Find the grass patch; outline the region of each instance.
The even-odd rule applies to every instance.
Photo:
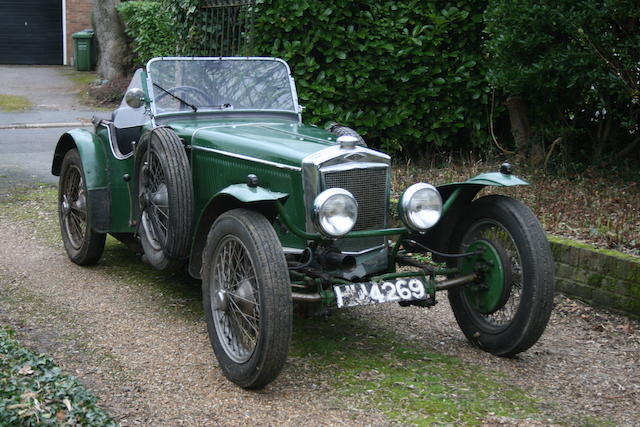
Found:
[[[90,71],[78,71],[72,68],[65,68],[63,74],[76,85],[78,89],[86,89],[86,85],[87,86],[98,78],[97,73]]]
[[[35,237],[46,242],[51,244],[60,242],[60,232],[57,215],[57,188],[49,184],[43,184],[31,186],[14,188],[11,193],[2,197],[1,201],[0,217],[9,219],[16,222],[20,223],[33,231]]]
[[[105,105],[94,98],[90,93],[91,86],[100,80],[95,71],[78,71],[71,67],[65,67],[63,70],[63,74],[74,83],[75,88],[79,93],[80,99],[82,103],[96,110],[110,110],[117,107],[117,103]]]
[[[87,425],[118,425],[104,411],[97,406],[97,398],[88,391],[84,387],[77,379],[62,374],[61,369],[45,355],[34,353],[20,345],[11,329],[0,327],[0,425],[35,425],[50,424]]]
[[[26,98],[21,96],[7,95],[0,94],[0,111],[5,112],[14,112],[27,110],[31,108],[32,106],[31,102]]]
[[[456,358],[426,351],[414,342],[402,342],[378,331],[374,333],[358,319],[348,318],[346,312],[337,312],[330,321],[312,320],[297,320],[294,326],[294,336],[291,357],[303,359],[310,370],[331,371],[331,388],[336,389],[339,395],[355,399],[361,407],[379,410],[392,420],[404,424],[428,425],[437,424],[452,424],[479,425],[488,417],[499,416],[518,419],[537,418],[543,417],[537,407],[536,402],[521,389],[506,384],[498,374],[468,365]]]

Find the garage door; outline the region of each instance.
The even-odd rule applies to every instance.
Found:
[[[0,0],[0,64],[62,64],[62,47],[63,43],[62,28],[62,0]]]

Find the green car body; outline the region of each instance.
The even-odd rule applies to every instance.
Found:
[[[478,192],[484,187],[526,185],[524,181],[512,175],[509,168],[437,187],[442,203],[440,220],[426,231],[407,226],[391,227],[391,159],[386,154],[348,142],[337,133],[303,123],[293,80],[285,63],[272,58],[244,59],[268,68],[265,72],[284,73],[279,80],[292,85],[268,82],[278,94],[266,102],[281,103],[285,108],[233,108],[227,102],[209,110],[186,101],[199,97],[211,87],[170,84],[171,88],[161,87],[162,78],[184,79],[185,70],[221,64],[244,69],[240,58],[205,58],[193,63],[194,58],[157,58],[135,74],[123,105],[110,117],[94,119],[94,132],[74,128],[61,136],[54,153],[52,173],[61,177],[60,215],[63,234],[71,232],[69,216],[75,207],[87,208],[80,218],[87,222],[84,239],[110,233],[143,253],[138,241],[148,199],[167,197],[165,188],[147,196],[142,169],[148,166],[154,132],[168,133],[186,155],[190,190],[189,208],[171,215],[187,215],[179,220],[189,224],[188,251],[180,259],[192,276],[208,283],[207,254],[217,253],[211,242],[212,229],[231,212],[252,211],[266,219],[274,231],[289,267],[287,296],[300,302],[333,307],[352,286],[362,286],[390,281],[392,287],[418,277],[427,295],[404,303],[427,306],[435,304],[435,291],[469,286],[466,296],[480,310],[500,310],[508,295],[503,264],[510,261],[489,237],[469,246],[482,255],[468,254],[473,261],[460,263],[447,255],[458,250],[450,243],[471,209]],[[331,188],[346,189],[357,201],[358,221],[348,234],[334,239],[319,229],[314,206],[320,193]],[[252,362],[261,346],[256,344],[250,359],[216,340],[216,322],[211,320],[210,338],[227,377],[244,387],[259,387],[274,379],[281,366],[262,376],[255,373],[264,368],[261,362],[239,375],[234,369]],[[434,260],[448,263],[397,274],[396,264],[407,264],[407,253],[431,251]],[[65,159],[73,149],[80,155],[79,182],[84,189],[70,197],[64,167],[71,161]],[[512,354],[533,344],[528,342],[517,349],[489,350],[497,354]],[[167,112],[160,109],[161,101],[180,104]],[[75,258],[77,263],[96,263],[97,259]],[[213,318],[220,307],[211,295]],[[549,303],[538,311],[548,318]],[[244,87],[231,87],[228,93],[243,92]],[[118,125],[118,115],[126,116],[125,126]],[[238,70],[230,70],[226,80],[233,79]],[[236,286],[235,298],[240,296],[242,284]],[[360,303],[376,302],[375,295]],[[540,327],[528,335],[541,335]],[[218,303],[230,304],[222,295]],[[167,263],[158,262],[155,268],[163,268]],[[448,279],[436,281],[436,276],[444,275]],[[261,91],[262,83],[252,83]]]

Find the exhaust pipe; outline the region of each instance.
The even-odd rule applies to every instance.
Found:
[[[318,260],[320,264],[331,269],[340,269],[345,271],[349,271],[353,270],[356,266],[356,259],[354,256],[345,254],[338,249],[334,247],[329,247],[324,250],[318,254]]]
[[[292,292],[292,300],[297,302],[318,303],[322,301],[322,296],[318,293],[314,293],[308,294],[306,293]]]

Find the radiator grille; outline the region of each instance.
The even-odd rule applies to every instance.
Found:
[[[388,167],[377,167],[375,168],[353,169],[327,172],[323,173],[324,181],[324,188],[343,188],[352,193],[358,203],[358,218],[353,230],[355,231],[385,228],[387,223],[387,181]],[[384,237],[374,237],[372,238],[346,239],[339,245],[344,251],[357,251],[384,244]]]

